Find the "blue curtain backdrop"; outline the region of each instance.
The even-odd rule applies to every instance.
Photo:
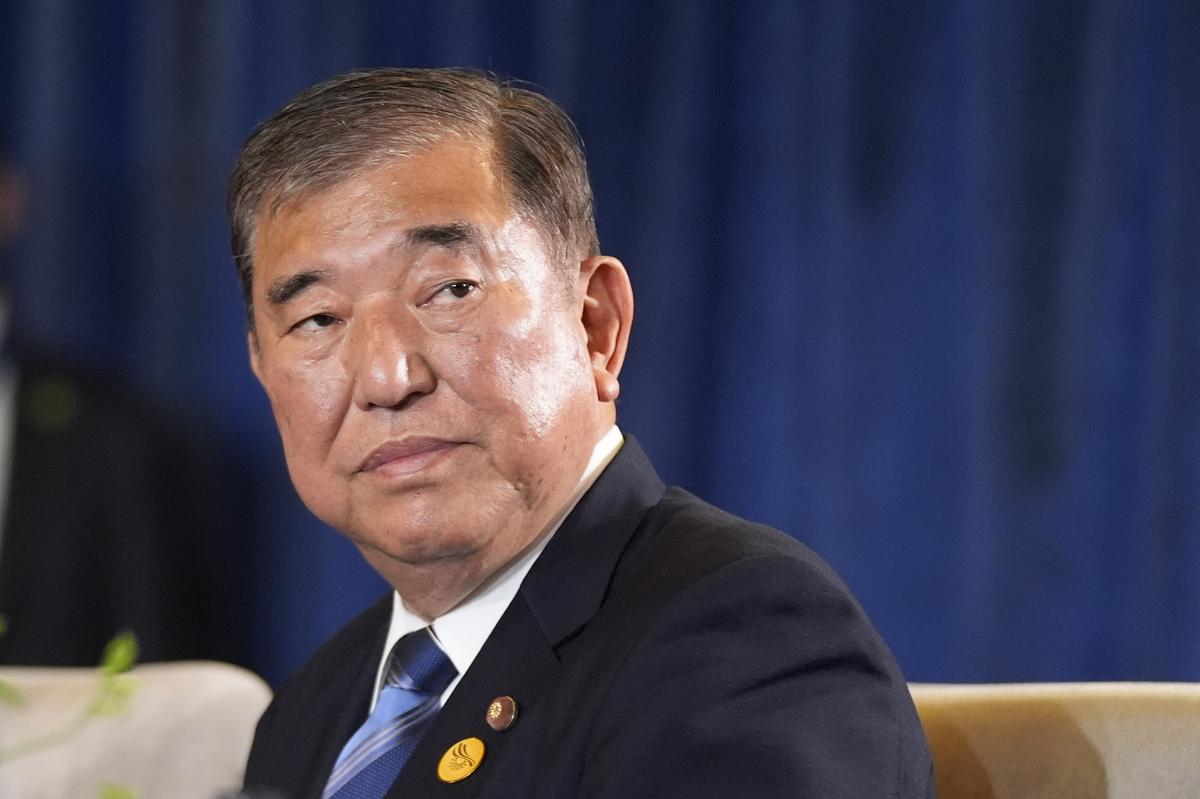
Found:
[[[215,542],[232,656],[277,680],[383,587],[345,541],[310,518],[290,489],[267,405],[250,374],[223,213],[224,180],[237,147],[254,125],[305,86],[348,68],[390,64],[478,66],[534,82],[569,109],[588,143],[604,249],[628,263],[639,305],[619,416],[668,478],[740,514],[781,527],[823,553],[853,586],[913,680],[1200,679],[1200,6],[1187,0],[819,2],[360,0],[107,0],[10,0],[0,5],[0,129],[32,192],[27,232],[7,264],[19,332],[129,379],[208,450],[224,521]]]

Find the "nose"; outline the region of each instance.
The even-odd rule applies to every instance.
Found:
[[[400,409],[434,390],[437,382],[436,374],[423,353],[424,335],[420,325],[407,309],[393,307],[373,310],[364,314],[352,334],[349,350],[350,370],[354,377],[354,402],[360,409],[383,408]]]

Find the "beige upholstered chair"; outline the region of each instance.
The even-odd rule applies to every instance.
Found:
[[[93,719],[81,732],[56,745],[0,763],[0,798],[16,799],[98,799],[102,786],[110,784],[136,791],[139,799],[212,799],[239,786],[255,723],[270,698],[270,689],[255,675],[230,665],[207,661],[140,665],[129,674],[137,685],[127,708],[120,716]],[[0,707],[0,750],[61,729],[75,720],[96,694],[99,677],[90,669],[0,667],[0,679],[17,687],[27,700],[23,708]]]
[[[1065,683],[1057,684],[957,685],[912,684],[911,690],[932,748],[939,799],[1197,799],[1200,795],[1200,684],[1152,683]]]

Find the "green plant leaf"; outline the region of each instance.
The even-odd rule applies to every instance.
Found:
[[[106,675],[115,675],[128,671],[136,664],[138,656],[138,645],[136,637],[132,632],[123,631],[110,640],[105,649],[100,664],[101,671]]]
[[[136,663],[139,651],[136,637],[130,632],[121,632],[107,644],[98,669],[99,684],[94,699],[82,709],[78,716],[58,728],[24,740],[8,743],[0,748],[0,761],[6,762],[60,745],[72,738],[97,717],[118,715],[126,711],[138,684],[132,675],[126,674]],[[100,794],[101,799],[138,799],[137,792],[117,785],[103,785]],[[0,680],[0,704],[25,704],[24,697],[12,686]]]
[[[138,799],[138,794],[135,790],[124,787],[111,784],[103,784],[100,790],[100,799]]]
[[[120,715],[125,712],[136,689],[136,682],[130,675],[111,675],[104,678],[99,692],[86,714],[90,717],[108,717]]]
[[[25,699],[16,688],[10,684],[0,680],[0,704],[6,705],[12,707],[19,707],[24,705]],[[8,622],[6,616],[0,613],[0,636],[4,635],[8,628]]]
[[[26,701],[24,697],[15,687],[8,683],[0,680],[0,704],[6,705],[12,707],[21,707],[25,705]]]

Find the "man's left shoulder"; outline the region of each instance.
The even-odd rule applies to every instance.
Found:
[[[636,774],[641,795],[757,795],[926,797],[929,792],[929,755],[903,676],[883,641],[845,584],[814,551],[782,532],[729,514],[679,489],[669,489],[642,522],[615,573],[608,600],[589,636],[614,659],[593,729],[596,772],[608,775],[609,787],[620,786],[624,775]],[[678,763],[658,748],[646,758],[646,742],[672,740]],[[721,751],[720,758],[699,763],[691,754]],[[660,772],[675,776],[659,785],[645,775]]]
[[[672,487],[667,489],[659,503],[648,513],[631,545],[622,570],[629,573],[651,568],[655,574],[655,581],[682,589],[702,581],[716,579],[718,573],[731,569],[789,574],[802,585],[849,595],[849,589],[822,558],[797,539],[769,526],[744,519],[708,503],[680,488]]]

